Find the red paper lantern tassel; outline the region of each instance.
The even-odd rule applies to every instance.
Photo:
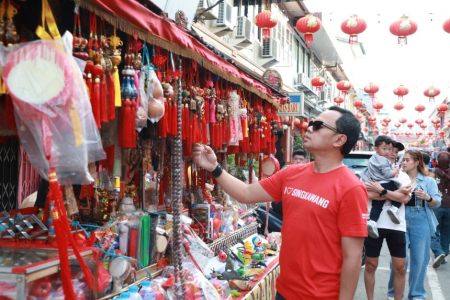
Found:
[[[113,79],[111,73],[109,72],[108,74],[107,72],[108,80],[108,121],[111,121],[115,119],[115,88]]]
[[[211,123],[209,124],[210,134],[210,146],[213,148],[215,148],[215,132],[214,130],[215,124]]]
[[[309,33],[306,33],[305,36],[305,41],[307,44],[307,48],[310,48],[310,43],[313,42],[313,34]]]
[[[85,67],[86,79],[86,85],[88,93],[89,98],[91,99],[92,89],[92,73],[94,66],[93,62],[90,60],[88,61],[87,62]]]
[[[169,107],[167,101],[164,102],[165,112],[163,116],[158,123],[158,133],[159,137],[164,138],[168,137],[167,136],[167,123],[169,111],[168,112]]]
[[[203,144],[207,145],[208,143],[208,137],[207,122],[205,114],[204,114],[202,118],[202,127],[201,131],[202,135]]]
[[[231,126],[230,121],[231,120],[227,119],[226,124],[227,124],[225,130],[225,143],[227,146],[230,142],[231,136]]]
[[[108,90],[106,80],[106,75],[102,75],[101,83],[100,98],[101,105],[100,106],[101,112],[100,114],[102,123],[106,123],[109,121],[108,112],[108,103],[107,96]]]
[[[221,149],[222,148],[223,134],[223,129],[222,131],[223,125],[223,121],[219,121],[218,123],[217,134],[217,149]]]
[[[192,142],[193,144],[202,142],[202,138],[200,126],[197,114],[194,114],[193,117],[193,127]]]
[[[93,89],[93,93],[91,95],[91,101],[92,109],[95,121],[98,128],[101,128],[101,124],[100,107],[100,79],[96,78],[94,81]]]
[[[267,42],[269,37],[270,37],[271,29],[272,28],[263,28],[262,30],[262,34],[265,40],[265,42]]]
[[[206,176],[205,175],[205,171],[203,168],[201,171],[201,187],[204,191],[205,187],[205,182],[206,184],[205,180]]]
[[[53,222],[58,248],[59,257],[60,261],[61,277],[65,299],[76,300],[75,294],[71,280],[72,277],[71,272],[68,255],[66,254],[68,253],[67,238],[63,228],[62,221],[59,214],[57,210],[53,210],[51,211]]]
[[[209,124],[210,120],[209,122],[210,112],[209,101],[207,100],[205,100],[204,105],[204,115],[206,120],[206,124]]]
[[[134,102],[130,101],[131,100],[127,100],[123,102],[122,110],[123,108],[123,121],[121,122],[122,128],[122,148],[134,148],[136,145],[135,121],[133,111],[135,111]]]

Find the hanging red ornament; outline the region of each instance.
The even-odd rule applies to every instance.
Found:
[[[296,27],[298,31],[305,34],[305,38],[304,39],[307,44],[307,48],[310,48],[310,44],[313,40],[313,33],[317,32],[321,27],[321,20],[311,14],[308,14],[302,18],[299,19],[296,24]]]
[[[352,86],[350,82],[346,80],[341,80],[337,85],[337,89],[341,91],[344,97],[346,96],[348,89],[349,91],[352,87]]]
[[[407,95],[409,92],[408,88],[402,85],[400,85],[394,89],[393,92],[394,94],[398,96],[398,100],[401,101],[403,100],[403,96]]]
[[[397,128],[401,127],[401,124],[399,123],[397,123],[393,125]]]
[[[418,113],[419,111],[419,114],[425,110],[426,108],[423,104],[419,104],[415,106],[415,109]]]
[[[409,124],[408,122],[407,127],[411,129],[414,127],[414,124],[410,123]]]
[[[406,16],[404,15],[398,20],[392,23],[391,24],[389,29],[392,34],[398,36],[398,43],[401,45],[406,45],[407,43],[407,36],[414,34],[417,30],[418,26],[417,23],[411,20]]]
[[[379,130],[378,129],[374,129],[373,131],[373,135],[378,135],[379,134]]]
[[[352,15],[349,19],[345,20],[341,25],[341,30],[345,33],[350,35],[349,39],[349,43],[351,44],[358,43],[358,34],[359,34],[365,31],[367,27],[366,21],[356,15]]]
[[[445,136],[445,131],[441,130],[440,129],[439,134],[441,137]]]
[[[416,132],[416,136],[422,136],[423,134],[423,133],[419,131],[420,132]]]
[[[255,16],[255,25],[260,28],[262,29],[262,35],[264,38],[265,42],[267,42],[270,35],[271,29],[277,25],[278,21],[275,16],[270,10],[263,10],[262,12]]]
[[[344,98],[341,96],[336,97],[334,98],[334,102],[339,106],[340,106],[340,104],[344,102]]]
[[[430,123],[435,124],[440,124],[440,122],[441,122],[439,118],[436,118],[430,121],[432,122]]]
[[[387,127],[390,125],[388,123],[384,122],[382,122],[381,125],[383,127]]]
[[[371,96],[372,100],[375,98],[375,92],[376,94],[379,90],[379,88],[376,84],[370,83],[370,84],[364,87],[364,91]]]
[[[312,86],[316,87],[317,91],[319,92],[321,91],[321,87],[325,84],[325,79],[323,77],[319,76],[312,78],[311,81]]]
[[[367,133],[369,130],[369,128],[368,127],[365,127],[364,126],[363,131]]]
[[[384,122],[388,124],[391,122],[391,118],[387,117],[385,117],[384,119],[383,117],[383,122]]]
[[[355,106],[357,110],[360,110],[364,105],[363,101],[362,101],[358,99],[356,100],[354,100],[354,108]]]
[[[360,122],[362,121],[363,117],[364,116],[360,113],[356,113],[355,116]]]
[[[301,122],[300,119],[299,119],[295,117],[294,116],[293,124],[294,122],[294,126],[298,129],[300,129],[299,127]]]
[[[421,124],[420,125],[421,129],[426,129],[427,127],[427,125],[423,123]]]
[[[381,112],[379,111],[383,108],[383,104],[377,101],[376,100],[373,104],[373,108],[377,110],[377,112]]]
[[[405,106],[401,103],[399,102],[394,105],[394,109],[398,110],[396,111],[401,111],[404,107]]]
[[[387,129],[383,130],[382,129],[382,133],[385,135],[388,135],[389,134],[389,130],[385,130]]]
[[[415,123],[419,125],[423,123],[425,121],[423,119],[419,118],[415,120]]]
[[[438,96],[440,93],[440,89],[433,87],[435,86],[431,86],[423,92],[426,97],[429,97],[430,102],[435,100],[434,97]]]
[[[445,32],[450,33],[450,19],[447,19],[443,24],[443,28]]]

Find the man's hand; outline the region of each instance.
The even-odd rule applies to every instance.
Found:
[[[411,193],[411,187],[410,185],[408,186],[402,187],[397,190],[398,191],[403,194],[407,195]]]
[[[214,171],[218,163],[217,158],[214,152],[209,146],[200,144],[195,144],[193,147],[192,158],[195,163],[200,167],[209,171],[210,172]]]
[[[381,184],[376,181],[369,181],[364,183],[368,192],[374,192],[380,194],[383,190],[384,189],[381,185]]]
[[[398,168],[393,168],[393,175],[395,176],[399,174],[400,169]]]

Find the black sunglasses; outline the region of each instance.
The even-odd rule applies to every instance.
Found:
[[[343,134],[343,133],[327,124],[322,121],[317,121],[317,120],[315,121],[310,121],[308,127],[312,126],[313,130],[316,131],[322,128],[323,127],[327,128],[339,134]]]

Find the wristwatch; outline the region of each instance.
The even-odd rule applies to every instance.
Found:
[[[425,201],[427,201],[429,203],[433,201],[433,199],[430,195],[430,199]]]
[[[386,195],[388,191],[385,189],[384,189],[379,193],[380,197]]]
[[[211,173],[214,178],[217,178],[222,174],[223,170],[222,166],[219,164],[218,163],[216,167]]]

